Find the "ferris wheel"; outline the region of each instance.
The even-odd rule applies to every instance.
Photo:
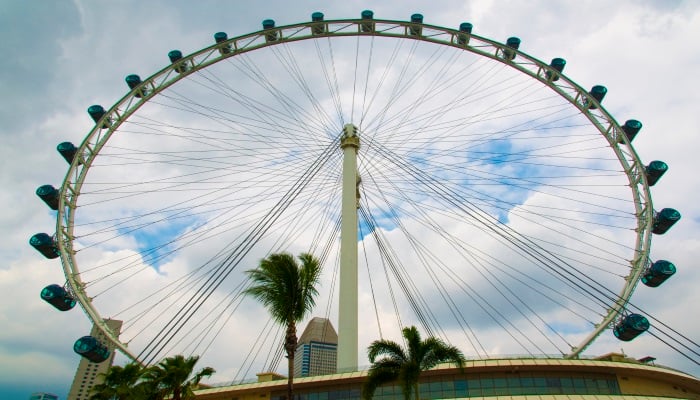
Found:
[[[373,310],[362,311],[380,335],[384,324],[415,324],[462,347],[468,355],[489,356],[496,346],[488,341],[495,331],[506,332],[518,351],[578,357],[603,331],[610,330],[621,340],[631,340],[649,328],[648,319],[627,307],[638,282],[655,288],[676,271],[672,262],[650,258],[651,234],[664,234],[681,216],[674,208],[654,210],[649,189],[669,167],[663,162],[642,163],[631,143],[643,125],[633,118],[620,125],[601,105],[608,89],[598,84],[587,90],[564,75],[565,59],[543,62],[520,50],[521,40],[512,36],[503,43],[476,35],[468,22],[454,29],[424,24],[422,14],[413,14],[409,21],[377,20],[371,11],[363,11],[359,19],[327,20],[317,11],[308,22],[277,27],[272,20],[264,20],[260,31],[231,38],[218,31],[211,45],[188,55],[173,49],[168,66],[144,79],[135,74],[127,76],[128,93],[109,108],[93,105],[87,111],[96,124],[79,145],[63,141],[57,149],[70,165],[61,187],[41,186],[36,192],[57,214],[56,234],[36,234],[29,243],[48,258],[60,258],[67,282],[45,287],[40,296],[63,312],[79,304],[90,319],[124,355],[147,365],[168,354],[215,352],[227,349],[224,336],[244,330],[252,334],[250,343],[237,338],[253,359],[278,336],[242,295],[247,283],[244,273],[271,251],[313,252],[324,262],[327,280],[322,291],[327,316],[333,313],[338,275],[342,159],[341,134],[351,124],[360,138],[357,154],[357,204],[361,300]],[[87,336],[76,342],[75,351],[97,362],[107,359],[106,344]],[[117,333],[104,320],[109,318],[124,321]]]

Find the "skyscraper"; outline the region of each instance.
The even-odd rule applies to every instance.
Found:
[[[106,361],[99,363],[94,363],[85,358],[81,357],[68,396],[68,400],[86,400],[90,398],[91,394],[90,392],[93,386],[102,382],[102,374],[106,373],[113,363],[114,357],[114,348],[97,327],[93,325],[90,335],[94,337],[105,345],[110,349],[111,353],[110,357]],[[117,320],[106,319],[105,322],[110,329],[119,334],[123,321]]]
[[[337,350],[338,336],[334,328],[329,320],[325,318],[315,317],[308,324],[298,341],[294,363],[295,373],[295,377],[302,377],[329,374],[335,373],[337,368]]]

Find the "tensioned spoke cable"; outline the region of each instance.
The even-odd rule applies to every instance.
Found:
[[[411,297],[412,295],[407,293],[407,297],[408,295],[410,299],[410,295]],[[419,296],[420,298],[420,296],[419,292],[415,292]],[[428,325],[426,329],[430,329],[430,328]],[[425,324],[427,325],[427,323],[425,320],[424,323]],[[517,329],[514,325],[513,328]],[[431,315],[429,312],[428,315]],[[536,347],[538,346],[536,345],[534,346]],[[522,336],[526,337],[525,335]],[[523,347],[525,348],[524,345]],[[534,343],[532,344],[534,345]]]
[[[628,303],[627,310],[633,309],[645,315],[655,323],[652,324],[655,330],[666,336],[672,341],[699,357],[700,357],[700,345],[678,331],[669,326],[649,312],[642,309],[635,305]],[[673,350],[679,351],[679,350],[672,346]],[[688,343],[683,343],[681,339],[685,340]],[[697,349],[695,350],[689,346],[693,346]],[[668,333],[666,330],[670,331],[672,333]]]
[[[175,351],[178,347],[186,338],[191,337],[191,339],[184,349],[191,349],[189,354],[205,353],[211,344],[213,342],[241,304],[244,295],[243,292],[246,281],[241,281],[234,288],[206,313],[199,318],[198,326],[193,326],[171,345],[167,352]],[[208,336],[210,338],[201,352],[197,351]],[[218,325],[218,329],[214,330]]]
[[[383,239],[377,230],[376,220],[372,218],[368,210],[367,210],[360,206],[359,212],[362,219],[368,226],[375,244],[380,254],[380,259],[384,273],[384,278],[388,288],[393,308],[394,308],[394,315],[397,320],[397,326],[403,326],[402,321],[393,287],[390,277],[389,272],[393,272],[396,278],[396,274],[388,256],[385,251]],[[416,314],[422,322],[420,311]],[[397,280],[401,286],[401,282]]]
[[[382,74],[374,88],[374,92],[367,106],[363,106],[363,113],[360,119],[359,127],[361,131],[365,131],[365,120],[368,115],[369,110],[371,109],[375,101],[379,95],[384,84],[386,82],[390,72],[396,61],[399,54],[399,49],[403,46],[403,41],[396,41],[395,45],[394,45],[390,56],[387,62],[385,63]],[[366,80],[367,82],[369,79],[369,75]]]
[[[596,237],[596,235],[592,233],[581,230],[580,232],[581,234],[590,235],[594,237]],[[467,201],[468,198],[465,195],[461,196],[461,201]],[[573,198],[565,197],[561,197],[568,200],[574,200]],[[388,150],[384,149],[380,150],[388,154]],[[404,166],[408,166],[409,164],[402,162],[403,167]],[[528,221],[532,222],[539,223],[538,222],[531,219]],[[601,251],[602,249],[597,248],[593,248],[597,251]],[[470,188],[466,187],[467,190],[471,190]],[[564,234],[563,232],[559,232],[559,233]],[[526,220],[527,218],[522,217]],[[414,175],[410,175],[408,176],[412,176]],[[471,200],[468,200],[469,201],[471,202]],[[379,150],[381,149],[376,149]],[[386,158],[389,159],[391,158]],[[455,189],[450,189],[453,190]]]
[[[337,89],[337,78],[334,65],[330,65],[333,72],[333,78],[332,80],[318,41],[313,41],[320,66],[321,66],[325,83],[337,114],[337,120],[341,126],[343,125],[342,108],[339,93]],[[332,56],[330,56],[331,64],[333,63]],[[328,43],[330,47],[330,40],[329,40]],[[330,54],[333,55],[331,50]]]
[[[214,192],[210,192],[208,193],[207,193],[201,196],[197,196],[199,197],[202,197],[207,196],[213,193]],[[218,218],[222,217],[226,214],[222,214],[218,216],[216,217]],[[180,202],[175,205],[179,205],[183,203],[184,202]],[[121,233],[119,234],[120,236],[124,234],[125,233]],[[183,210],[186,211],[187,211],[187,209]],[[130,231],[125,232],[127,233]],[[208,200],[210,199],[205,199]],[[255,203],[250,203],[253,204]],[[180,213],[179,211],[178,214]],[[167,242],[166,244],[168,244]],[[259,201],[259,198],[258,199]]]
[[[399,207],[400,214],[405,216],[414,217],[418,221],[423,221],[428,222],[423,225],[446,237],[450,243],[452,243],[461,248],[469,247],[472,250],[467,253],[474,257],[473,252],[482,252],[476,247],[470,246],[467,242],[457,239],[450,235],[435,222],[429,216],[424,213],[421,216],[413,214],[407,209]],[[564,293],[559,291],[556,289],[545,285],[545,289],[551,292],[556,293],[570,300],[573,300]],[[504,265],[519,274],[524,274],[518,269],[510,266],[502,261],[496,259],[497,263]],[[544,285],[541,281],[533,280],[533,283],[540,285]],[[492,258],[494,256],[484,253],[483,257]],[[533,278],[528,275],[523,275],[524,278],[532,280]],[[490,266],[498,268],[493,263],[489,262]],[[415,207],[419,210],[423,207]],[[458,275],[455,271],[455,276],[459,276]],[[590,312],[594,310],[589,308]]]
[[[302,126],[300,128],[298,119],[291,119],[283,117],[284,113],[280,112],[276,112],[272,117],[266,109],[261,109],[257,103],[252,104],[246,97],[238,96],[236,91],[232,95],[228,90],[222,93],[226,98],[239,104],[257,117],[266,120],[270,127],[270,131],[277,132],[284,135],[299,146],[304,147],[305,145],[298,137],[299,133],[309,132],[308,127]],[[235,125],[241,124],[243,127],[252,128],[258,128],[255,126],[242,124],[240,120],[240,114],[233,114],[221,108],[215,108],[198,103],[181,95],[176,92],[172,92],[176,97],[171,96],[166,98],[176,103],[179,106],[181,111],[188,111],[197,115],[204,116],[212,121],[224,126],[234,132],[239,132]],[[220,90],[221,85],[225,88],[225,83],[221,83],[220,86],[215,87],[213,82],[209,85],[199,84],[214,92],[216,89]],[[258,136],[270,144],[271,138],[263,136]],[[283,124],[276,119],[279,119],[287,123]],[[294,133],[289,131],[294,127]],[[165,105],[160,103],[154,102],[154,104]],[[192,82],[199,82],[195,80]]]
[[[351,111],[350,115],[351,121],[354,121],[355,109],[355,102],[357,82],[357,78],[359,59],[360,38],[358,35],[356,38],[355,56],[354,61],[355,61],[354,66],[354,77],[352,81],[353,83],[352,94],[351,107]]]
[[[380,338],[389,333],[381,309],[392,307],[399,327],[414,320],[429,335],[454,342],[464,337],[479,358],[498,348],[522,348],[527,354],[562,351],[584,329],[593,329],[622,299],[611,290],[626,284],[631,259],[650,250],[639,244],[641,217],[636,211],[624,165],[637,165],[636,154],[622,145],[616,158],[609,142],[575,105],[547,87],[554,85],[573,97],[567,80],[546,84],[489,57],[423,40],[402,40],[371,34],[262,43],[259,49],[232,54],[209,66],[187,59],[187,71],[170,71],[162,91],[132,100],[139,108],[113,131],[95,159],[81,189],[71,232],[83,290],[100,314],[124,320],[120,339],[146,364],[170,353],[216,353],[241,310],[245,275],[237,268],[266,253],[303,248],[318,256],[324,266],[325,309],[315,313],[331,316],[339,263],[341,160],[337,137],[346,121],[359,126],[361,146],[358,156],[361,186],[359,238]],[[249,341],[233,358],[244,359],[234,380],[258,369],[275,370],[283,359],[281,326],[251,318]],[[653,336],[697,363],[700,347],[660,321],[653,323]],[[149,78],[144,86],[150,91],[159,82]],[[624,299],[623,312],[636,306]],[[603,109],[592,118],[606,120]]]
[[[370,292],[373,304],[375,317],[379,334],[379,340],[383,340],[384,338],[382,330],[381,325],[374,287],[373,282],[371,271],[369,267],[370,263],[367,257],[367,250],[365,246],[365,241],[362,239],[361,244],[364,256],[364,260],[367,272],[368,277],[369,277],[368,281],[370,286]],[[365,238],[365,233],[361,224],[359,230],[360,237]]]
[[[360,119],[359,125],[362,126],[366,113],[366,106],[368,93],[369,79],[372,66],[374,48],[375,38],[373,35],[370,39],[369,54],[367,60],[367,66],[365,74],[364,85],[362,99]]]
[[[667,346],[697,365],[700,365],[700,361],[691,357],[681,350],[677,348],[657,335],[652,331],[647,332]]]
[[[294,54],[288,46],[283,45],[284,55],[273,49],[273,51],[280,62],[285,64],[286,69],[294,81],[296,82],[311,104],[320,121],[320,126],[332,128],[326,133],[329,139],[333,137],[335,132],[338,132],[343,128],[335,124],[335,122],[320,104],[319,100],[315,95],[295,57]]]
[[[172,218],[172,215],[171,216]]]
[[[416,82],[415,78],[411,80],[403,86],[404,90],[392,93],[392,102],[385,107],[381,115],[381,119],[377,120],[376,126],[370,125],[365,129],[375,131],[382,136],[383,140],[391,140],[400,130],[404,125],[406,121],[411,121],[416,120],[421,121],[425,115],[432,116],[438,114],[443,117],[450,114],[445,111],[453,110],[464,107],[483,99],[475,96],[483,94],[487,97],[492,96],[493,90],[486,92],[482,86],[495,75],[494,72],[496,67],[495,65],[488,71],[490,74],[488,79],[477,80],[474,87],[467,89],[467,94],[461,95],[456,93],[450,100],[444,100],[428,109],[421,109],[418,117],[410,115],[417,110],[415,101],[411,101],[411,107],[400,111],[390,117],[386,117],[389,107],[398,102],[400,96],[411,84]],[[424,96],[436,96],[432,93],[428,93]],[[504,84],[502,80],[496,84]],[[392,122],[399,122],[398,125]],[[472,115],[480,115],[473,113],[472,111]]]
[[[192,299],[189,306],[176,314],[168,325],[161,330],[148,347],[141,352],[138,358],[153,359],[172,338],[192,316],[238,264],[244,255],[248,253],[254,244],[256,238],[263,234],[276,219],[288,204],[288,201],[296,197],[299,193],[310,181],[308,177],[316,173],[325,162],[327,158],[322,155],[310,168],[297,186],[290,190],[278,204],[246,237],[214,271],[210,277],[200,290]]]
[[[471,328],[464,317],[459,309],[448,294],[447,295],[444,287],[437,279],[434,274],[430,274],[431,276],[431,280],[439,286],[440,286],[440,294],[443,299],[448,305],[448,306],[455,317],[455,319],[460,325],[463,320],[471,332]],[[423,246],[418,246],[414,240],[413,236],[408,233],[404,227],[401,228],[405,235],[411,239],[414,250],[421,257],[421,253],[417,251],[417,247],[421,247]],[[478,354],[478,350],[471,340],[470,336],[465,334],[468,340],[476,351]],[[478,343],[478,340],[472,331],[472,337],[473,335]],[[480,342],[479,344],[483,351],[483,345],[482,347]],[[443,331],[443,336],[447,337]],[[427,265],[424,260],[424,266]],[[427,267],[426,270],[431,271]],[[438,328],[442,331],[442,327]],[[464,330],[463,326],[461,330]],[[376,225],[376,222],[373,224]]]
[[[296,125],[303,127],[308,132],[317,131],[308,126],[311,122],[319,128],[323,126],[314,114],[307,111],[294,99],[277,88],[267,77],[259,66],[249,57],[244,54],[239,60],[243,66],[238,69],[248,76],[252,81],[257,83],[276,101],[280,104],[296,123]]]
[[[435,259],[434,255],[432,254],[422,245],[414,239],[412,234],[408,232],[398,218],[398,216],[388,201],[385,201],[387,209],[389,209],[388,213],[392,214],[396,223],[404,233],[404,234],[409,240],[411,242],[415,252],[419,258],[423,258],[422,254],[425,252],[430,258]],[[452,303],[448,299],[449,295],[445,296],[446,291],[434,272],[427,266],[428,264],[424,262],[426,269],[434,283],[438,286],[442,288],[439,292],[448,306]],[[536,348],[541,352],[544,352],[522,332],[516,326],[511,324],[512,327],[517,331]],[[458,321],[459,317],[455,314],[455,309],[450,308]],[[508,321],[505,316],[503,320]],[[502,297],[507,299],[507,295]],[[527,319],[528,316],[522,315]],[[496,309],[495,311],[500,314]],[[418,250],[419,247],[422,250]]]
[[[317,210],[312,216],[303,219],[309,212],[313,212],[316,208],[311,206],[317,205],[320,202],[324,202],[321,198],[322,196],[333,197],[335,193],[329,189],[322,193],[317,189],[317,196],[313,199],[306,200],[300,207],[299,211],[295,213],[294,218],[285,226],[284,231],[278,232],[278,237],[274,243],[272,248],[281,249],[285,249],[301,236],[308,232],[310,222],[314,221],[320,225],[318,231],[327,225],[327,216]],[[340,202],[328,202],[329,205],[333,204],[337,206]]]
[[[472,218],[487,229],[495,234],[500,236],[514,244],[518,248],[525,252],[535,259],[542,263],[541,265],[570,284],[583,290],[594,299],[596,299],[601,305],[605,307],[607,303],[602,297],[584,289],[576,284],[575,280],[583,281],[583,280],[567,269],[554,268],[557,266],[562,267],[556,258],[547,256],[547,251],[541,248],[533,247],[531,242],[516,232],[509,229],[504,225],[496,224],[491,223],[487,214],[479,210],[469,203],[468,199],[462,198],[460,202],[456,202],[448,197],[444,197],[452,206],[462,209]],[[407,164],[399,164],[400,167],[406,168],[406,171],[414,174],[420,182],[422,172]],[[441,196],[446,196],[446,189],[441,187],[437,182],[432,182],[429,187],[431,191],[435,189],[437,194]],[[584,281],[585,285],[591,285]]]
[[[271,348],[267,358],[263,365],[268,366],[262,371],[273,371],[277,370],[283,356],[284,352],[284,345],[283,347],[284,339],[284,335],[281,334],[285,329],[284,325],[278,324],[278,329],[272,337],[277,337],[278,340]],[[249,370],[253,367],[252,361],[244,376],[247,376]]]
[[[415,126],[410,128],[412,134],[425,128],[424,127],[429,126],[446,115],[451,115],[461,108],[468,106],[474,103],[478,104],[484,98],[473,98],[477,93],[471,93],[467,96],[463,95],[459,95],[436,106],[431,109],[426,110],[418,107],[420,100],[413,102],[413,106],[394,117],[401,122],[393,127],[388,135],[382,136],[383,140],[392,140],[396,133],[410,121]],[[505,98],[490,106],[493,107],[501,105],[503,106],[496,111],[506,110],[512,107],[513,99]],[[481,110],[474,115],[480,116],[479,121],[483,122],[494,111],[487,108]],[[524,84],[517,82],[508,87],[504,90],[512,90],[519,85]],[[530,102],[524,103],[519,103],[519,107],[535,103],[540,100],[531,100]],[[498,82],[498,86],[508,83],[508,80]],[[499,91],[492,88],[487,96],[491,96],[491,93]],[[474,117],[470,117],[466,122],[470,122],[474,123]],[[445,136],[449,134],[449,131],[445,131],[439,136]],[[518,115],[513,110],[509,115]],[[414,115],[419,110],[420,114]],[[426,93],[423,97],[427,97]]]
[[[268,318],[259,335],[256,335],[256,340],[246,355],[242,362],[242,364],[234,378],[231,384],[235,384],[237,380],[238,380],[248,375],[248,371],[253,364],[254,354],[258,354],[263,345],[269,342],[273,338],[278,338],[282,336],[280,334],[283,328],[281,324],[275,324],[272,318]],[[274,354],[275,351],[281,351],[282,346],[279,346],[280,350],[275,350],[274,345],[270,349],[270,354]],[[243,373],[241,378],[239,377],[242,371]],[[276,330],[272,329],[276,326]],[[270,334],[274,331],[274,335]]]

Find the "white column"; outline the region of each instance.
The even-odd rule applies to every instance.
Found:
[[[357,213],[359,192],[357,186],[359,182],[357,171],[357,154],[360,143],[356,127],[351,124],[346,124],[343,130],[340,146],[343,151],[342,210],[341,219],[340,274],[339,305],[338,346],[337,368],[339,372],[358,369],[358,274],[357,270],[358,236],[358,220]]]

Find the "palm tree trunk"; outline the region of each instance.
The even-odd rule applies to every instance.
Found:
[[[287,354],[288,362],[288,373],[287,396],[287,400],[293,400],[293,388],[294,366],[294,361],[295,353],[297,345],[296,326],[293,320],[288,323],[286,335],[285,346],[285,350]]]
[[[287,387],[287,399],[293,399],[293,379],[294,363],[294,359],[293,354],[292,356],[288,356],[288,374],[289,372]]]

